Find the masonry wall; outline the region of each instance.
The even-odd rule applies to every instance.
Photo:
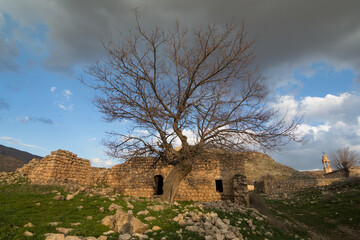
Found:
[[[87,186],[94,185],[98,182],[103,181],[105,177],[104,170],[93,168],[91,166],[90,161],[86,159],[78,158],[77,155],[65,150],[58,150],[54,151],[49,155],[44,158],[29,170],[29,166],[25,166],[25,170],[28,174],[28,177],[31,182],[35,184],[71,183],[74,183]]]
[[[255,190],[258,190],[268,194],[271,194],[283,192],[288,192],[299,191],[297,190],[313,187],[329,185],[334,182],[340,181],[344,181],[344,179],[342,178],[330,178],[328,179],[305,179],[283,180],[267,180],[259,182],[255,182]]]
[[[106,184],[124,194],[139,197],[151,197],[156,194],[155,176],[161,176],[164,183],[167,177],[173,168],[171,165],[157,164],[154,168],[153,163],[153,158],[140,158],[132,159],[122,164],[117,165],[109,169],[91,167],[90,161],[82,158],[78,158],[77,155],[65,150],[57,150],[39,161],[33,161],[18,171],[28,176],[29,180],[33,183],[38,184],[49,184],[74,183],[86,186],[92,186],[102,184]],[[240,174],[244,174],[244,154],[238,153],[235,157],[217,152],[212,152],[206,157],[201,157],[194,159],[193,168],[189,175],[180,183],[175,199],[176,200],[213,201],[229,199],[234,201],[234,176]],[[215,180],[222,180],[222,192],[216,190]]]
[[[233,178],[236,174],[243,173],[244,161],[240,154],[236,159],[230,159],[225,156],[213,158],[202,158],[194,159],[193,168],[191,172],[180,184],[174,200],[214,201],[225,199],[229,199],[233,200],[234,196],[233,185]],[[155,182],[155,176],[162,175],[164,183],[173,166],[159,164],[154,168],[152,165],[154,159],[148,158],[139,158],[131,160],[119,165],[114,166],[110,171],[107,177],[106,183],[110,186],[125,194],[140,197],[152,197],[155,193],[156,189]],[[223,192],[216,191],[216,187],[215,180],[222,180]]]

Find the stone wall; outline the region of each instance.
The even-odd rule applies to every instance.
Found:
[[[90,161],[86,159],[78,158],[77,155],[65,150],[59,150],[51,152],[51,155],[49,155],[44,158],[29,170],[27,165],[24,171],[28,173],[28,177],[31,182],[35,184],[49,184],[58,182],[63,183],[75,183],[80,185],[89,186],[94,185],[98,182],[103,181],[105,177],[105,173],[100,170],[91,167]]]
[[[153,166],[154,158],[138,158],[129,160],[122,164],[117,165],[109,169],[91,167],[89,160],[78,158],[76,154],[62,150],[58,150],[53,152],[48,156],[41,160],[32,162],[18,170],[28,177],[31,182],[37,184],[74,183],[81,185],[90,186],[104,184],[114,188],[123,194],[139,197],[151,197],[155,195],[160,187],[156,185],[156,178],[159,186],[159,184],[165,182],[167,177],[173,168],[171,165],[158,164]],[[229,155],[216,152],[212,152],[205,157],[201,157],[194,159],[193,167],[190,173],[180,184],[174,200],[186,200],[203,201],[234,200],[234,176],[240,174],[244,174],[244,158],[246,154],[241,153],[234,155]]]
[[[229,158],[224,155],[222,157],[215,153],[216,157],[210,158],[200,158],[194,159],[193,169],[187,177],[180,183],[178,191],[174,200],[214,201],[225,199],[233,200],[234,196],[233,185],[233,178],[236,174],[243,173],[243,159],[241,153],[235,158]],[[161,176],[164,182],[174,166],[160,164],[155,167],[152,166],[154,160],[150,158],[137,158],[115,166],[111,169],[107,177],[106,184],[127,195],[142,197],[152,197],[156,192],[155,176]],[[222,182],[222,192],[216,188],[216,179]]]
[[[346,180],[343,178],[331,178],[327,179],[305,179],[283,180],[266,180],[259,182],[255,182],[255,190],[256,190],[269,194],[271,194],[283,192],[291,192],[296,191],[302,189],[313,187],[329,185],[334,182],[342,181]]]

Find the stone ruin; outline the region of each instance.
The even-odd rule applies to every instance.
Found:
[[[22,168],[16,170],[28,178],[31,183],[43,185],[52,184],[75,184],[85,186],[99,186],[103,185],[111,187],[123,194],[138,197],[154,197],[162,194],[162,188],[165,181],[173,166],[160,163],[154,166],[154,159],[150,157],[146,157],[131,159],[122,164],[116,165],[110,169],[92,167],[89,160],[77,157],[77,155],[68,151],[62,150],[57,150],[40,160],[34,159]],[[240,204],[247,205],[249,201],[247,188],[246,177],[242,175],[244,172],[244,163],[245,153],[238,153],[235,158],[230,158],[223,154],[212,154],[210,158],[196,158],[191,172],[180,184],[174,200],[187,200],[211,202],[211,201],[230,200]]]

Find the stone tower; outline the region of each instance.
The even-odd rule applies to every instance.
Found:
[[[322,157],[322,161],[325,174],[328,173],[332,172],[332,168],[331,167],[330,162],[325,153],[324,153]]]

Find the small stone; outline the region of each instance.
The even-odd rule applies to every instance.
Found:
[[[56,226],[60,223],[58,222],[50,222],[49,225],[52,226]]]
[[[152,231],[157,231],[161,230],[161,227],[157,226],[153,226],[152,229]]]
[[[66,236],[64,240],[81,240],[83,239],[77,236]]]
[[[104,207],[100,207],[99,210],[99,211],[103,213],[104,211]]]
[[[69,225],[74,226],[78,226],[82,224],[79,222],[75,222],[77,223],[72,223]]]
[[[57,231],[66,235],[70,232],[74,230],[71,228],[64,228],[58,227],[60,228],[56,228]]]
[[[140,211],[136,214],[139,215],[146,215],[150,212],[146,210],[142,211]]]
[[[156,218],[152,216],[148,216],[150,217],[146,217],[145,220],[147,221],[151,221],[156,220]]]
[[[40,206],[42,204],[39,202],[34,204],[37,206]]]
[[[119,209],[122,209],[121,206],[120,206],[116,204],[113,203],[109,206],[108,210],[111,211]]]
[[[34,225],[30,222],[24,225],[25,228],[30,227],[34,227]]]
[[[107,237],[105,236],[100,236],[100,237],[96,239],[98,240],[107,240]]]
[[[69,194],[68,194],[66,198],[66,200],[71,200],[75,197],[73,195]]]
[[[131,235],[127,233],[125,234],[119,235],[119,240],[130,240],[131,239]]]
[[[92,220],[94,218],[91,216],[87,216],[88,221],[89,220]]]
[[[83,206],[78,206],[77,209],[81,210],[82,208],[83,210]]]
[[[48,234],[43,235],[45,236],[45,240],[64,240],[65,238],[66,237],[62,234],[46,233]]]
[[[53,197],[53,200],[62,201],[65,199],[64,196],[60,195],[57,195]]]
[[[110,231],[104,232],[103,231],[103,235],[109,235],[115,233],[115,231],[111,230]]]
[[[33,236],[34,234],[28,231],[25,231],[23,235],[29,237]]]

